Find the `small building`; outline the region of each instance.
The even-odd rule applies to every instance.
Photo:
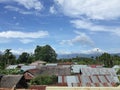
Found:
[[[59,64],[55,63],[47,63],[46,66],[57,66]]]
[[[71,70],[72,73],[79,73],[81,68],[85,68],[89,66],[85,65],[72,65]]]
[[[0,88],[7,88],[11,89],[12,88],[16,88],[20,89],[23,88],[27,88],[28,86],[23,75],[6,75],[2,76],[2,78],[0,80]]]
[[[33,78],[39,75],[51,75],[49,76],[54,75],[58,76],[61,75],[70,75],[71,73],[71,71],[69,67],[65,67],[55,66],[42,66],[39,68],[27,70],[24,74],[26,80],[29,81]]]
[[[81,73],[79,74],[74,75],[58,76],[58,83],[62,85],[68,84],[66,85],[69,87],[79,87],[77,86],[84,87],[111,87],[116,86],[116,83],[119,83],[119,80],[117,76],[115,71],[113,70],[115,69],[109,68],[93,68],[87,67],[85,68],[81,68]]]
[[[96,65],[92,64],[94,65],[88,65],[88,67],[95,68],[103,68],[104,65],[94,64]]]
[[[26,66],[21,66],[21,70],[25,72],[26,71],[31,69],[35,69],[37,67],[35,65],[29,66],[31,65],[24,65]]]
[[[44,61],[39,60],[34,62],[33,62],[29,65],[34,66],[41,66],[47,63]]]
[[[65,62],[63,63],[58,63],[58,66],[65,67],[70,67],[74,64],[71,62]]]
[[[28,82],[35,77],[40,74],[40,70],[38,69],[29,69],[31,70],[26,70],[28,71],[24,72],[24,76],[27,82]]]

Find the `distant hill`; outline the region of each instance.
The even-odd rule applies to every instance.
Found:
[[[58,55],[59,60],[61,58],[73,58],[78,56],[79,57],[84,57],[91,58],[93,56],[94,57],[102,55],[100,54],[102,53],[94,54],[84,54],[80,53],[82,54],[76,53],[77,54],[74,53],[72,54],[62,54]]]
[[[74,53],[72,54],[60,54],[58,55],[58,59],[63,58],[73,58],[78,56],[79,57],[84,57],[91,58],[93,56],[94,57],[102,55],[102,53],[96,53],[86,54],[78,53]],[[111,53],[111,55],[116,55],[120,56],[120,53]]]
[[[0,53],[1,54],[2,54],[1,50]]]

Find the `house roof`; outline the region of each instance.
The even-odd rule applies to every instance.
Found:
[[[45,64],[47,62],[39,60],[34,62],[33,62],[29,65],[34,65]]]
[[[92,68],[88,67],[90,68],[81,68],[81,70],[82,74],[80,75],[81,74],[66,76],[59,76],[58,79],[58,83],[67,83],[67,85],[71,87],[72,86],[84,86],[82,87],[87,86],[109,86],[107,87],[115,86],[116,83],[120,81],[119,80],[114,70],[115,69],[109,68]]]
[[[59,64],[55,63],[47,63],[46,66],[57,66]]]
[[[17,85],[17,84],[23,76],[24,75],[5,75],[1,78],[0,83],[0,88],[12,88]]]
[[[105,75],[98,76],[100,75],[96,76],[98,75],[93,76],[79,75],[74,75],[70,76],[62,76],[64,77],[60,76],[58,78],[58,83],[63,83],[61,84],[67,83],[67,86],[70,87],[80,86],[85,87],[85,86],[100,87],[104,87],[105,86],[110,87],[115,86],[116,82],[117,83],[112,76],[103,76]]]
[[[35,66],[23,66],[22,65],[21,70],[26,71],[30,69],[35,69],[37,67]]]
[[[89,67],[94,68],[102,68],[104,66],[100,64],[101,65],[95,65],[97,64],[93,65],[95,64],[91,65],[88,65]]]
[[[89,67],[86,65],[72,65],[72,69],[71,72],[75,73],[79,73],[81,68]]]
[[[36,76],[40,74],[41,74],[41,70],[39,69],[29,69],[31,70],[27,70],[25,73],[27,72],[34,76]],[[26,75],[26,79],[27,78],[30,76]]]
[[[26,71],[28,72],[35,76],[40,75],[46,75],[44,74],[49,75],[70,75],[71,73],[70,68],[66,67],[54,66],[41,66],[41,67],[37,69],[33,69]]]

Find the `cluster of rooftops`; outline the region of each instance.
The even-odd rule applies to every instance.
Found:
[[[116,86],[116,83],[120,83],[120,82],[116,73],[116,68],[105,68],[101,65],[89,65],[91,66],[85,65],[80,65],[69,63],[63,63],[57,64],[59,63],[53,63],[45,64],[46,62],[41,61],[37,61],[35,62],[34,62],[29,65],[25,65],[21,64],[17,65],[11,65],[6,68],[7,69],[13,69],[17,67],[21,67],[19,68],[24,71],[24,74],[22,75],[14,75],[7,75],[1,76],[0,81],[0,88],[9,87],[11,87],[15,85],[18,87],[20,87],[22,85],[25,87],[24,85],[28,85],[26,84],[23,85],[22,83],[25,79],[25,81],[29,81],[39,75],[46,75],[44,74],[51,75],[56,75],[58,78],[58,84],[56,85],[60,86],[77,87],[108,87],[112,87]],[[19,78],[12,80],[15,82],[17,82],[13,84],[14,85],[9,84],[13,78],[16,78],[18,76]],[[20,83],[21,83],[20,85],[17,83]],[[10,81],[7,81],[8,80]],[[7,85],[9,86],[6,86]]]

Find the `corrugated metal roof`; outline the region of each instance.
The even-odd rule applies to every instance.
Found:
[[[23,66],[22,65],[21,70],[26,71],[31,69],[35,69],[37,67],[35,66]]]
[[[37,66],[38,65],[45,64],[47,62],[39,60],[34,62],[33,62],[29,65]]]
[[[79,73],[81,68],[87,67],[87,65],[72,65],[72,72],[75,73]]]
[[[67,85],[70,87],[74,86],[71,84],[73,83],[79,83],[79,82],[76,76],[68,76],[66,77],[67,81]]]
[[[96,87],[100,86],[98,87],[107,86],[114,86],[115,84],[115,83],[119,82],[118,76],[117,78],[115,71],[113,70],[115,69],[109,68],[81,68],[82,74],[80,75],[81,74],[70,76],[63,77],[66,78],[67,82],[67,85],[71,87],[72,86],[83,86],[81,87],[86,86],[98,86]],[[61,82],[63,81],[61,80],[60,79],[62,78],[59,78],[60,83]]]
[[[47,66],[57,66],[57,63],[49,63],[47,64],[45,65]]]
[[[23,76],[21,75],[6,75],[2,77],[0,83],[0,87],[5,88],[11,88],[15,86],[20,80]]]

